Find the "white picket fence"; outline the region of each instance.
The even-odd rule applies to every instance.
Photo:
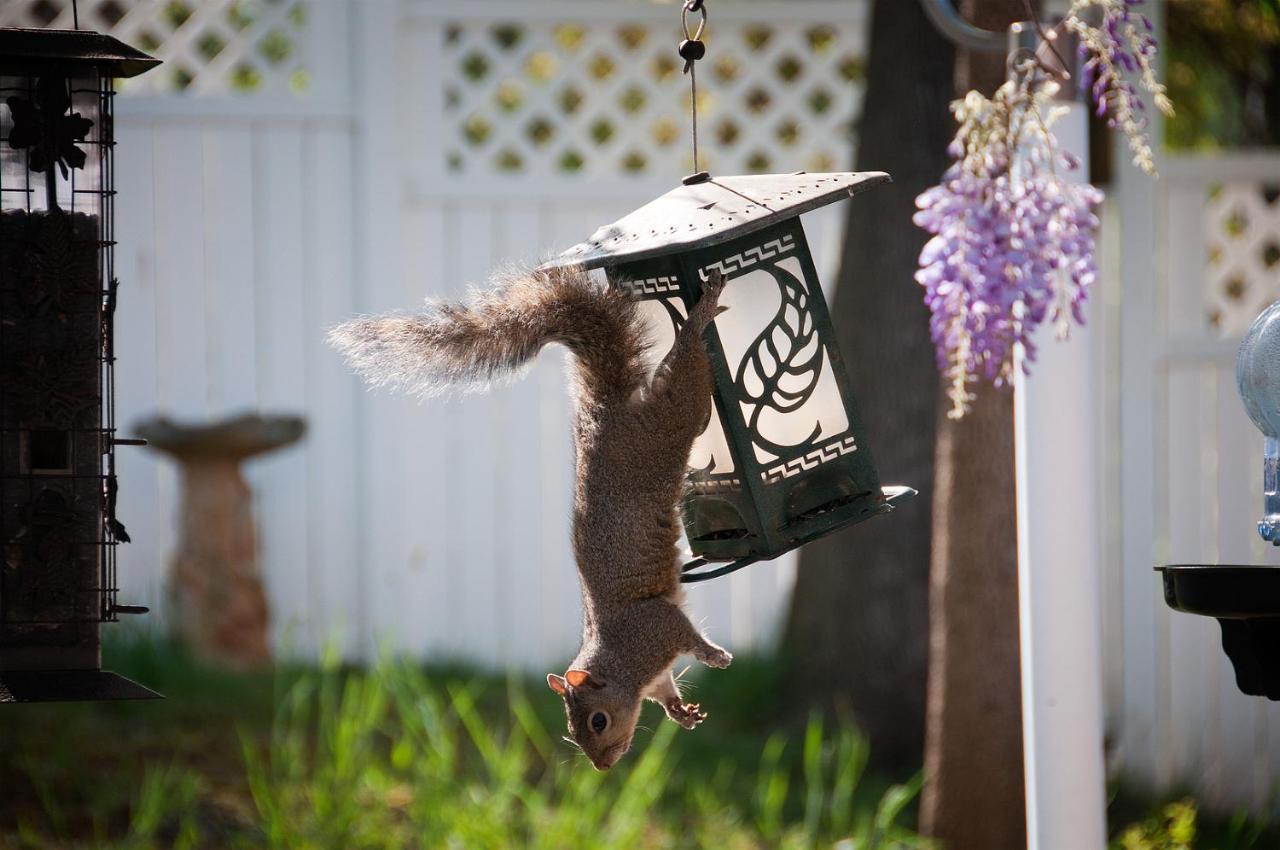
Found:
[[[304,413],[312,430],[303,445],[252,464],[265,571],[280,650],[311,655],[333,644],[348,658],[372,658],[382,647],[526,668],[564,664],[578,631],[578,592],[568,540],[571,461],[563,355],[549,351],[525,380],[491,394],[424,403],[364,392],[323,342],[324,328],[351,314],[413,306],[426,296],[458,296],[498,265],[546,257],[667,189],[689,168],[685,82],[674,56],[678,7],[640,2],[470,0],[312,0],[300,18],[281,3],[80,0],[82,20],[133,41],[153,39],[166,66],[126,87],[118,105],[119,412],[122,423],[158,411],[198,421],[249,409]],[[1170,160],[1158,188],[1127,173],[1109,206],[1097,331],[1100,359],[1104,633],[1107,721],[1115,769],[1158,788],[1192,785],[1213,803],[1275,809],[1280,768],[1280,707],[1237,693],[1213,623],[1166,611],[1152,565],[1179,562],[1280,562],[1252,533],[1260,490],[1260,443],[1234,395],[1234,345],[1249,318],[1280,292],[1278,203],[1261,192],[1280,180],[1280,156]],[[700,70],[702,130],[708,164],[721,173],[848,167],[866,37],[863,2],[776,2],[716,5],[708,60]],[[120,512],[135,541],[120,558],[124,600],[164,610],[163,578],[175,538],[177,483],[173,467],[144,450],[121,450]],[[711,633],[737,651],[770,644],[788,597],[795,562],[781,559],[693,589],[690,600]],[[841,209],[805,219],[826,281],[836,272]],[[0,6],[0,24],[68,24],[69,4],[12,0]]]

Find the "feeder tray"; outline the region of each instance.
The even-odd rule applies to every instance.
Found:
[[[793,549],[799,547],[839,528],[861,521],[871,515],[876,515],[890,512],[896,507],[908,501],[918,494],[914,488],[900,485],[882,487],[884,499],[873,507],[863,507],[860,516],[846,517],[834,525],[791,541]],[[714,559],[703,557],[697,558],[684,564],[680,581],[684,583],[696,583],[731,574],[762,559],[757,556],[749,556],[735,560],[722,566],[715,566]]]
[[[0,671],[0,704],[9,703],[163,699],[162,695],[118,674],[100,670],[51,670],[47,671]]]
[[[1227,565],[1171,565],[1157,568],[1162,574],[1165,602],[1173,609],[1187,613],[1215,617],[1221,626],[1223,647],[1234,667],[1238,688],[1246,694],[1280,700],[1280,568],[1265,566]]]

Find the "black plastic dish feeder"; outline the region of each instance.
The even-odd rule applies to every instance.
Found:
[[[1214,617],[1221,626],[1223,647],[1234,667],[1238,689],[1246,694],[1280,701],[1280,568],[1267,566],[1220,565],[1171,565],[1155,568],[1162,573],[1164,598],[1170,608],[1192,614]]]

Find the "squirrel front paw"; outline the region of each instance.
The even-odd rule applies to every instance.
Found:
[[[694,652],[695,658],[706,666],[719,669],[727,668],[731,663],[734,657],[728,651],[713,644],[708,643]]]
[[[714,302],[718,299],[725,286],[726,282],[722,271],[717,268],[709,272],[705,281],[702,286],[702,293],[701,298],[710,300]]]
[[[703,282],[699,300],[694,306],[689,317],[700,332],[708,325],[719,315],[729,308],[718,306],[718,301],[725,286],[725,280],[722,273],[717,269],[710,272],[706,281]]]
[[[707,714],[701,710],[699,704],[687,704],[677,697],[663,704],[668,717],[686,729],[691,730],[707,718]]]

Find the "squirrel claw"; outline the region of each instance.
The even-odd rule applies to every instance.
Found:
[[[691,730],[707,718],[706,712],[702,711],[699,704],[685,704],[678,697],[667,702],[664,706],[669,717],[684,728]]]

